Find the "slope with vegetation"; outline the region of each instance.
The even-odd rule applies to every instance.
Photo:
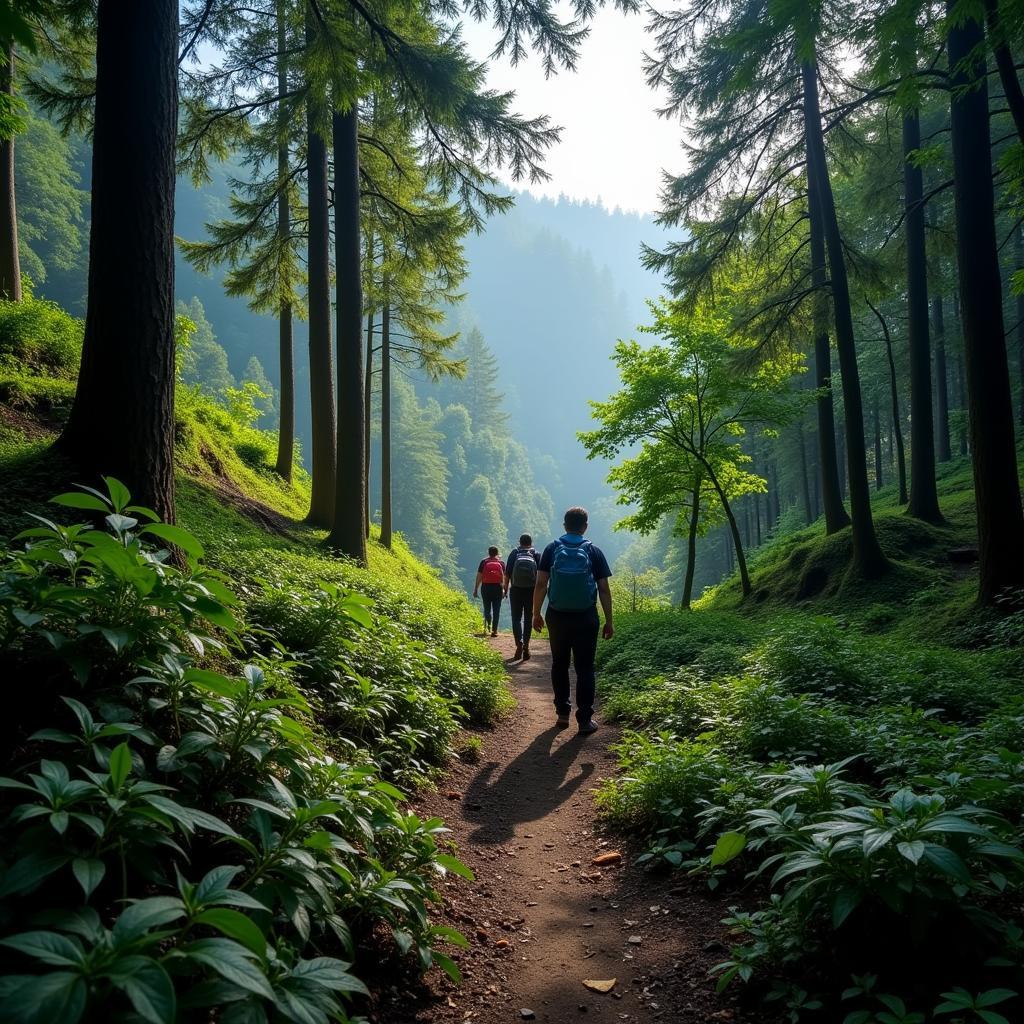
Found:
[[[881,494],[874,518],[893,571],[871,585],[849,575],[849,533],[824,536],[819,525],[777,538],[757,553],[750,567],[753,595],[745,600],[735,577],[706,593],[692,612],[660,611],[618,617],[616,641],[600,653],[605,712],[626,728],[619,750],[621,775],[602,786],[598,801],[609,822],[647,836],[643,861],[658,869],[687,870],[729,894],[732,946],[717,968],[721,986],[746,983],[748,998],[779,1008],[791,1021],[842,1020],[854,1023],[956,1019],[999,1023],[1018,1019],[1024,983],[1019,964],[1021,898],[1024,893],[1024,719],[1024,614],[984,612],[975,608],[976,574],[947,558],[974,533],[970,468],[963,460],[938,477],[946,526],[923,525],[898,508],[896,492]]]
[[[0,982],[5,1020],[73,1022],[98,1012],[166,1023],[216,1012],[225,1020],[344,1021],[385,963],[458,972],[448,953],[462,937],[430,920],[437,883],[445,873],[470,874],[448,851],[440,819],[421,820],[403,808],[404,792],[431,779],[449,756],[460,724],[491,722],[511,704],[499,657],[469,636],[477,621],[470,607],[397,542],[390,552],[373,543],[367,567],[335,558],[317,543],[323,535],[297,522],[308,502],[308,485],[301,476],[288,486],[272,471],[276,441],[196,390],[180,386],[177,419],[178,515],[175,527],[160,522],[111,477],[103,489],[75,488],[48,501],[64,471],[47,446],[66,408],[82,326],[51,305],[29,299],[0,307],[0,386],[5,396],[0,434],[0,533],[8,540],[0,573],[0,621],[5,679],[19,679],[4,720],[2,786],[6,825],[0,891],[7,972]]]

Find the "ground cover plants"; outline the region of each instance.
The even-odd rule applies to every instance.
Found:
[[[506,703],[492,657],[444,640],[459,632],[406,583],[401,599],[378,577],[373,595],[334,579],[312,579],[296,553],[276,584],[264,550],[262,584],[239,562],[228,576],[189,529],[160,523],[113,479],[104,492],[85,489],[64,493],[9,544],[0,566],[0,624],[4,677],[16,683],[4,724],[2,797],[6,839],[0,873],[0,932],[6,972],[0,983],[5,1020],[73,1022],[102,1011],[106,1019],[165,1022],[209,1017],[235,1022],[348,1020],[373,962],[408,955],[423,969],[435,965],[457,978],[450,952],[463,938],[429,920],[436,882],[445,873],[470,874],[446,849],[443,823],[408,813],[397,785],[422,781],[446,757],[458,723],[471,716],[484,721]],[[409,611],[407,632],[393,615],[400,604]]]
[[[1019,648],[1020,614],[978,617],[959,609],[960,625],[937,642],[919,603],[865,604],[846,616],[779,608],[741,618],[711,598],[696,613],[665,612],[621,618],[618,639],[601,655],[605,713],[626,727],[618,750],[622,774],[602,785],[598,801],[609,822],[647,835],[642,861],[653,869],[688,871],[726,895],[731,946],[716,969],[720,986],[741,985],[754,1001],[768,999],[787,1020],[880,1024],[950,1020],[998,1023],[1020,1019],[1022,990],[1021,901],[1024,885],[1021,815],[1024,808],[1024,679]],[[950,619],[957,584],[948,582],[933,599]]]

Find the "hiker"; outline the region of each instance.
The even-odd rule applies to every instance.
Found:
[[[480,562],[476,576],[473,594],[474,598],[481,594],[483,602],[485,633],[489,631],[493,637],[497,637],[501,604],[503,599],[505,566],[499,557],[499,550],[495,545],[488,548],[488,557]]]
[[[533,600],[540,560],[540,556],[534,548],[531,535],[524,532],[520,537],[518,546],[509,553],[505,566],[504,593],[509,599],[513,634],[516,646],[513,661],[531,659],[529,645],[532,632]]]
[[[551,675],[558,727],[569,726],[571,709],[569,668],[572,662],[576,675],[576,716],[580,735],[589,735],[599,728],[592,718],[596,687],[595,664],[597,642],[600,625],[596,604],[599,598],[604,614],[603,637],[610,640],[613,634],[612,598],[608,582],[611,572],[604,554],[584,537],[588,524],[588,512],[580,507],[569,508],[564,517],[564,534],[545,548],[540,561],[533,600],[534,628],[539,631],[547,625],[552,656]],[[545,596],[548,600],[546,620],[542,613]]]

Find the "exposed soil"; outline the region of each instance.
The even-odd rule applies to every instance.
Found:
[[[436,970],[411,991],[404,985],[385,988],[369,1019],[382,1024],[470,1021],[485,1024],[531,1019],[556,1023],[590,1017],[608,1022],[725,1022],[768,1024],[764,1012],[746,1013],[729,994],[717,996],[707,969],[724,958],[726,937],[719,922],[727,912],[727,900],[715,898],[699,880],[659,876],[632,865],[636,852],[620,836],[600,829],[591,791],[615,771],[617,730],[606,725],[589,738],[555,726],[546,639],[540,639],[529,662],[508,664],[519,708],[484,738],[483,753],[477,765],[457,763],[438,790],[416,800],[417,813],[445,817],[462,858],[476,873],[475,883],[452,877],[442,886],[445,905],[441,919],[466,934],[471,947],[455,954],[464,976],[461,986],[453,986]],[[602,995],[583,986],[584,979],[616,982],[611,992]],[[492,641],[508,659],[514,650],[510,636]],[[619,853],[618,863],[594,865],[595,857]]]

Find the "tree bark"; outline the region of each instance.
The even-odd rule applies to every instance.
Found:
[[[687,563],[685,573],[681,604],[683,609],[689,610],[691,605],[696,555],[696,542],[699,519],[701,479],[698,477],[693,487],[687,537]]]
[[[1009,110],[1021,142],[1024,143],[1024,97],[1013,59],[1002,24],[997,0],[985,0],[986,23],[990,42]]]
[[[941,294],[935,294],[932,299],[932,322],[935,339],[936,419],[937,457],[940,462],[948,462],[951,457],[949,419],[949,400],[948,371],[944,319],[943,298]]]
[[[817,400],[819,490],[825,518],[826,534],[833,534],[850,525],[850,518],[843,504],[841,479],[836,441],[836,429],[831,374],[831,355],[825,294],[827,283],[826,254],[821,211],[817,193],[818,185],[809,171],[807,177],[810,250],[812,265],[812,283],[814,287],[814,363],[815,385],[819,392]]]
[[[389,551],[392,546],[393,522],[391,468],[392,470],[392,456],[391,365],[390,328],[390,299],[387,280],[385,279],[383,291],[382,333],[381,356],[381,542]]]
[[[358,146],[358,108],[354,100],[348,110],[333,112],[333,125],[336,297],[337,391],[338,397],[337,466],[333,524],[326,543],[364,565],[367,559],[365,516],[366,500],[364,491],[366,487],[363,390],[361,243],[360,238],[360,192]]]
[[[911,445],[910,489],[907,513],[924,521],[941,524],[943,518],[939,507],[935,475],[935,455],[932,395],[923,182],[922,170],[913,164],[909,157],[921,147],[919,113],[915,110],[904,115],[902,125],[908,312],[908,334],[910,367]]]
[[[747,567],[739,526],[731,505],[715,473],[705,464],[704,468],[708,473],[708,477],[718,496],[726,515],[733,546],[736,561],[740,576],[742,593],[745,598],[751,593],[751,584]]]
[[[827,252],[835,319],[836,343],[842,377],[853,548],[853,570],[864,578],[877,578],[888,570],[888,562],[877,540],[873,520],[867,471],[863,411],[848,282],[843,248],[827,166],[818,97],[817,69],[815,63],[805,62],[802,67],[804,94],[804,115],[807,139],[808,173],[814,177]]]
[[[1016,329],[1018,364],[1019,388],[1019,422],[1024,427],[1024,291],[1016,294],[1016,316],[1017,322]],[[1018,226],[1015,236],[1015,249],[1017,270],[1024,270],[1024,227]]]
[[[956,0],[947,0],[947,13],[952,17],[947,39],[948,60],[951,71],[951,135],[954,170],[954,192],[965,361],[979,541],[979,602],[990,605],[1004,588],[1024,586],[1024,523],[1014,435],[1014,422],[1005,339],[995,223],[990,147],[988,91],[985,64],[982,54],[983,33],[981,23],[975,18],[954,19]]]
[[[365,513],[367,538],[369,536],[372,515],[370,505],[370,490],[369,483],[371,460],[372,387],[374,358],[374,310],[367,312],[366,325],[364,388],[364,453],[366,484],[366,506]]]
[[[307,129],[308,255],[307,259],[311,420],[311,504],[307,522],[327,529],[333,523],[336,482],[336,416],[331,325],[329,214],[327,152],[324,135],[326,112],[322,98],[310,95],[307,101]],[[307,6],[306,35],[308,43],[316,32],[316,23],[312,11]]]
[[[884,479],[883,464],[881,427],[878,396],[874,394],[872,398],[872,408],[874,443],[875,480],[876,490],[881,490],[884,486]]]
[[[286,482],[292,482],[295,428],[294,399],[295,395],[294,370],[293,321],[291,301],[281,302],[279,313],[279,389],[280,396],[278,440],[276,471]],[[287,47],[286,8],[284,0],[277,1],[278,81],[278,178],[281,183],[289,173],[288,122],[284,105],[288,90],[287,60],[284,55]],[[290,246],[290,210],[287,189],[282,188],[278,197],[278,233],[280,246]]]
[[[804,504],[806,524],[810,525],[816,517],[813,510],[808,471],[806,443],[803,426],[803,418],[796,425],[798,443],[801,490]]]
[[[144,5],[122,0],[100,0],[97,8],[95,113],[93,133],[92,192],[87,311],[78,386],[70,415],[56,446],[70,458],[87,483],[96,484],[101,473],[116,477],[128,487],[137,503],[150,507],[165,521],[174,521],[174,397],[175,377],[174,236],[175,149],[178,107],[178,0],[149,0]]]
[[[883,333],[889,372],[893,440],[895,448],[899,489],[899,503],[904,504],[908,502],[905,452],[895,364],[891,336],[885,319],[880,310],[869,302],[869,306],[878,320]]]
[[[13,134],[8,138],[0,138],[0,190],[2,197],[0,204],[0,299],[18,302],[22,297],[17,217],[15,166],[15,142]],[[13,42],[9,42],[6,51],[6,62],[0,71],[0,90],[13,100],[14,93],[16,51]]]

